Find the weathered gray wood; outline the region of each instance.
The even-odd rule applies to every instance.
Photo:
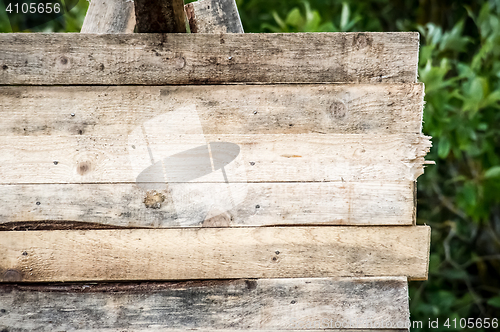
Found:
[[[188,229],[129,229],[70,231],[59,230],[47,231],[7,231],[1,233],[0,252],[0,281],[45,282],[68,281],[176,280],[199,279],[331,277],[404,276],[414,279],[427,279],[427,273],[430,237],[429,226],[333,227],[311,227],[210,228]]]
[[[235,82],[276,83],[297,83],[340,82],[363,83],[416,83],[419,33],[329,33],[307,34],[126,34],[115,35],[71,34],[12,34],[0,34],[0,84],[5,85],[66,85],[95,84],[104,85],[143,84],[148,85],[179,84],[217,84]]]
[[[134,0],[92,0],[89,6],[80,33],[101,33],[105,34],[118,33],[133,33],[135,26],[135,19]]]
[[[0,227],[4,229],[18,229],[20,223],[27,222],[35,229],[40,222],[55,221],[87,222],[96,226],[109,225],[124,227],[156,227],[161,228],[184,227],[302,225],[412,225],[414,218],[413,182],[396,183],[386,181],[363,183],[282,183],[216,184],[212,183],[168,184],[149,184],[154,190],[147,190],[135,184],[65,185],[46,184],[34,185],[0,185]]]
[[[422,84],[381,84],[373,85],[345,84],[295,85],[254,85],[133,87],[55,86],[50,87],[24,86],[5,86],[0,89],[0,135],[92,135],[105,133],[115,136],[129,133],[139,124],[159,116],[174,112],[189,115],[189,111],[195,112],[205,134],[300,134],[309,133],[332,134],[378,134],[421,133],[424,88]],[[187,125],[178,120],[175,126]]]
[[[235,0],[199,0],[186,5],[186,11],[192,33],[242,33],[244,32]]]
[[[183,0],[134,0],[136,24],[136,31],[140,33],[186,33],[186,24]]]
[[[69,183],[131,183],[135,182],[156,183],[183,183],[187,182],[208,183],[306,182],[403,181],[413,181],[423,173],[424,157],[431,146],[428,137],[415,135],[402,136],[396,135],[381,136],[373,135],[309,134],[269,135],[182,135],[171,133],[163,135],[159,133],[143,135],[139,128],[136,132],[116,137],[110,135],[80,136],[0,136],[0,161],[0,184]],[[217,156],[211,158],[207,149],[208,141],[212,150],[217,149]],[[211,167],[211,161],[224,164],[224,169]]]
[[[268,332],[279,330],[300,331],[310,322],[309,330],[318,331],[322,327],[334,327],[343,324],[345,328],[352,322],[353,328],[349,332],[360,331],[364,328],[390,323],[395,325],[406,323],[409,317],[406,279],[399,277],[381,278],[260,279],[150,283],[130,284],[69,284],[44,286],[0,285],[0,328],[10,331],[128,331],[132,326],[134,331],[181,331],[189,329],[204,331],[238,330]]]

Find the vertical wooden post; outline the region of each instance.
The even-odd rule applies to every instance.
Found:
[[[140,33],[186,33],[186,24],[183,0],[135,0],[134,3],[135,7],[136,27],[136,31]]]
[[[131,33],[134,31],[135,23],[135,17],[134,2],[126,0],[92,0],[89,6],[81,31],[81,33]]]
[[[189,21],[191,32],[196,33],[242,33],[244,32],[235,0],[200,0],[186,5],[186,13]]]

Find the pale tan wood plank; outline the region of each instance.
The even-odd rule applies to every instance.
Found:
[[[77,331],[119,331],[133,327],[134,331],[184,331],[189,328],[201,331],[223,331],[234,330],[269,332],[278,330],[299,331],[301,325],[308,324],[326,327],[338,326],[352,322],[356,326],[348,332],[362,331],[363,327],[374,326],[389,322],[394,324],[407,322],[409,318],[407,280],[401,277],[382,277],[378,278],[330,278],[197,281],[129,284],[61,284],[40,286],[36,285],[0,285],[0,309],[4,310],[0,324],[0,328],[19,331],[52,331],[56,330]]]
[[[0,183],[5,184],[59,183],[128,183],[133,182],[158,183],[175,183],[196,182],[201,183],[308,182],[319,181],[323,182],[380,181],[413,181],[423,173],[424,158],[431,145],[428,137],[420,135],[388,135],[296,134],[280,135],[276,134],[262,135],[203,135],[147,134],[151,128],[139,127],[128,135],[108,136],[0,136],[0,161]],[[210,151],[206,145],[210,141]]]
[[[235,0],[200,0],[185,5],[187,15],[192,33],[242,33],[244,32],[237,6]]]
[[[377,85],[339,84],[320,84],[315,85],[253,85],[133,87],[123,86],[94,87],[90,86],[67,87],[6,86],[0,89],[1,135],[92,135],[98,133],[121,135],[128,133],[141,123],[148,121],[154,124],[153,118],[176,113],[184,115],[172,119],[180,127],[186,126],[186,121],[181,121],[193,111],[205,134],[282,134],[323,133],[376,134],[421,133],[424,88],[422,84],[381,84]]]
[[[117,33],[133,33],[135,26],[135,18],[134,1],[128,0],[92,0],[90,3],[80,33],[100,33],[104,34]]]
[[[214,84],[236,82],[285,83],[349,82],[354,83],[412,83],[416,82],[419,33],[372,33],[260,34],[117,34],[105,35],[81,34],[0,34],[0,85],[18,84],[37,85],[99,84],[104,85],[143,84],[150,85],[177,84]]]
[[[324,227],[203,228],[197,229],[113,230],[1,232],[0,248],[0,273],[3,281],[41,282],[60,281],[167,280],[200,279],[271,278],[394,276],[404,276],[415,279],[426,279],[430,236],[429,226],[365,227]]]
[[[46,184],[34,185],[0,185],[0,224],[3,229],[19,229],[24,223],[36,229],[41,224],[57,221],[71,224],[75,222],[126,227],[151,227],[160,228],[187,227],[297,225],[411,225],[414,220],[414,199],[413,182],[386,182],[349,183],[282,183],[216,184],[212,183],[198,184],[156,184],[157,190],[148,190],[135,184],[65,185]]]
[[[184,0],[134,0],[135,15],[136,21],[136,31],[139,33],[186,33],[186,21],[184,9]]]

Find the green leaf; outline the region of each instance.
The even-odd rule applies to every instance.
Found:
[[[346,28],[349,22],[350,10],[350,9],[348,4],[344,2],[342,5],[341,18],[340,27],[341,31],[346,31]]]
[[[495,166],[490,168],[485,172],[484,177],[487,179],[492,178],[496,178],[500,177],[500,166]]]
[[[290,25],[294,27],[300,27],[304,25],[304,20],[298,8],[293,8],[288,14],[286,19],[285,22],[285,23]]]
[[[492,298],[487,301],[488,304],[495,307],[500,308],[500,296],[497,296]]]
[[[450,151],[451,145],[449,139],[446,137],[442,137],[439,142],[438,147],[438,155],[441,159],[445,159],[448,155]]]
[[[282,31],[286,31],[288,30],[286,24],[277,13],[277,12],[274,11],[272,14],[274,19],[279,26],[282,30]]]

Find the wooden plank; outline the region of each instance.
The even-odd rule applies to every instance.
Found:
[[[172,117],[169,121],[176,121],[175,126],[187,126],[183,118],[193,112],[200,123],[204,134],[302,134],[307,133],[378,134],[421,133],[424,88],[422,84],[395,85],[391,84],[366,85],[352,84],[302,85],[236,85],[214,86],[152,86],[148,87],[110,86],[106,87],[84,86],[56,86],[48,87],[26,86],[5,86],[0,89],[0,135],[92,135],[105,133],[116,136],[131,132],[138,124],[168,113],[183,113],[178,118]],[[148,125],[153,126],[156,121],[152,120]]]
[[[117,35],[71,34],[28,34],[16,33],[0,35],[0,85],[78,85],[85,84],[113,85],[216,84],[236,82],[273,83],[307,83],[330,82],[371,83],[415,83],[417,76],[419,33],[335,33],[247,34],[124,34]]]
[[[0,275],[3,281],[41,282],[70,281],[178,280],[193,279],[270,278],[279,278],[393,276],[404,276],[414,279],[427,279],[430,230],[429,226],[363,227],[324,227],[203,228],[197,229],[143,229],[70,231],[56,230],[52,231],[2,232],[0,246]]]
[[[80,33],[101,33],[106,34],[129,33],[133,33],[135,26],[135,17],[134,2],[129,0],[92,0],[90,3]]]
[[[431,145],[428,137],[416,135],[401,136],[397,135],[380,136],[376,135],[307,134],[297,135],[201,135],[143,135],[140,129],[126,136],[18,136],[0,137],[0,161],[0,184],[65,183],[182,183],[190,182],[205,183],[302,182],[401,181],[414,181],[423,171],[424,158]]]
[[[136,31],[140,33],[186,33],[186,23],[183,0],[134,0],[136,24]]]
[[[379,278],[342,278],[231,280],[174,282],[127,284],[61,284],[43,286],[33,285],[0,285],[0,328],[19,331],[52,331],[56,330],[75,331],[127,331],[132,325],[134,331],[182,331],[194,329],[201,331],[252,331],[301,330],[309,323],[308,330],[319,331],[321,327],[333,327],[350,324],[354,325],[348,332],[366,331],[362,328],[391,324],[396,328],[398,323],[406,323],[409,319],[407,282],[405,278],[397,277]]]
[[[156,190],[148,190],[135,184],[65,185],[46,184],[32,185],[0,185],[0,229],[21,229],[25,227],[36,228],[58,221],[56,228],[77,223],[90,223],[86,227],[104,225],[123,227],[149,227],[162,228],[185,227],[200,227],[293,225],[411,225],[414,221],[414,182],[395,183],[386,181],[365,183],[274,183],[232,184],[196,183],[165,185],[157,184]]]
[[[192,33],[243,33],[244,31],[235,0],[200,0],[185,5],[185,7],[190,27]]]

